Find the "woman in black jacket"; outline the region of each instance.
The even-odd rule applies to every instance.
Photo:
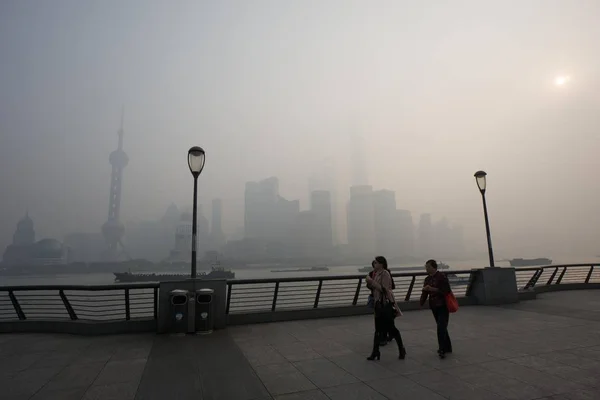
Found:
[[[375,331],[371,355],[366,359],[371,360],[380,360],[380,354],[379,349],[381,336],[390,333],[397,342],[399,353],[399,358],[404,359],[406,355],[406,351],[403,344],[401,335],[394,323],[395,316],[402,314],[395,300],[392,289],[392,278],[387,268],[387,260],[381,256],[377,256],[374,261],[374,272],[373,276],[367,276],[367,287],[373,290],[375,305]]]
[[[393,340],[392,332],[386,331],[384,332],[380,332],[380,346],[385,346],[389,342]],[[383,268],[389,272],[392,284],[392,290],[395,290],[395,284],[388,267],[387,264],[384,264]],[[372,263],[373,270],[367,275],[372,279],[373,279],[375,272],[375,259]],[[371,290],[370,298],[368,302],[372,308],[374,305],[373,294],[373,290]]]

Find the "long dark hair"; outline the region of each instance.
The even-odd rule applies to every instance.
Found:
[[[388,271],[388,272],[390,275],[392,286],[392,290],[396,289],[395,288],[395,284],[388,267],[388,263],[386,258],[382,256],[377,256],[373,262],[374,265],[375,261],[382,265],[384,270]]]
[[[382,265],[385,270],[388,270],[388,263],[386,258],[382,256],[377,256],[374,261],[375,261]]]

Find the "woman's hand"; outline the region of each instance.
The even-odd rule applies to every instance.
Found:
[[[429,285],[425,285],[423,288],[423,291],[428,292],[435,292],[439,291],[438,289]]]
[[[365,281],[369,284],[372,284],[373,280],[370,275],[367,275],[365,279],[367,280]]]

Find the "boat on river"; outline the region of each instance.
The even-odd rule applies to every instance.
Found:
[[[511,266],[514,267],[540,266],[550,265],[552,264],[552,260],[547,258],[537,258],[531,259],[515,258],[510,260],[509,261]]]
[[[142,273],[120,272],[115,272],[115,282],[154,282],[175,281],[188,279],[190,276],[189,274],[169,273]],[[209,272],[201,272],[197,274],[196,279],[215,280],[220,280],[224,279],[228,280],[235,279],[235,273],[227,270],[214,270],[214,269]]]

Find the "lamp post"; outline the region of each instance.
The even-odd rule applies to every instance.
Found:
[[[474,174],[480,192],[482,196],[485,223],[486,229],[487,239],[489,258],[490,267],[495,267],[492,246],[490,230],[488,216],[485,193],[486,191],[486,175],[487,175],[485,171],[478,171]]]
[[[194,179],[193,200],[193,210],[192,233],[191,271],[191,278],[196,279],[196,263],[197,255],[196,257],[197,237],[197,184],[198,178],[204,167],[205,163],[205,152],[201,147],[195,146],[188,150],[188,165]]]

